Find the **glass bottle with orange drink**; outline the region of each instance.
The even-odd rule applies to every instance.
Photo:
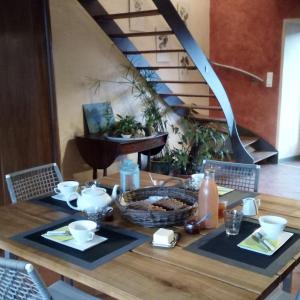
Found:
[[[216,172],[212,169],[205,170],[205,175],[200,187],[198,195],[198,207],[196,212],[197,216],[194,216],[199,220],[206,215],[210,213],[210,218],[204,221],[200,228],[216,228],[218,225],[218,218],[219,198],[218,193],[217,186],[214,179],[215,173]]]

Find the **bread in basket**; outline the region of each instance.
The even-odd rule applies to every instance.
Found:
[[[194,211],[195,203],[197,203],[196,194],[191,191],[188,191],[183,189],[171,187],[149,187],[123,193],[116,202],[117,207],[119,208],[123,216],[133,223],[139,224],[145,227],[156,227],[177,225],[181,225],[192,213]]]

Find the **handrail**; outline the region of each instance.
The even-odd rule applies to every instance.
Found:
[[[243,69],[228,65],[215,62],[211,61],[210,62],[211,64],[219,67],[236,71],[248,76],[258,81],[263,82],[264,82],[264,79],[250,72],[243,70]]]

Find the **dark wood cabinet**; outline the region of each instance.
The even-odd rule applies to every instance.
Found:
[[[49,19],[49,4],[47,0],[10,0],[1,2],[0,17],[0,105],[1,109],[0,118],[0,204],[5,203],[9,201],[7,196],[4,175],[11,172],[54,161],[59,162],[59,153],[56,114],[56,104],[52,65],[50,20]]]

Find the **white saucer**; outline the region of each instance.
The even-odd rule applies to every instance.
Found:
[[[67,200],[64,195],[60,193],[61,194],[57,194],[50,196],[54,199],[63,201],[67,201]],[[70,201],[77,199],[76,195],[74,193],[70,199]]]
[[[50,236],[45,235],[47,234],[43,234],[42,237],[63,245],[76,249],[82,251],[84,251],[96,245],[106,241],[108,239],[106,238],[101,236],[95,235],[93,239],[93,240],[80,244],[78,243],[73,239],[65,241],[59,241],[54,238],[56,237]]]

